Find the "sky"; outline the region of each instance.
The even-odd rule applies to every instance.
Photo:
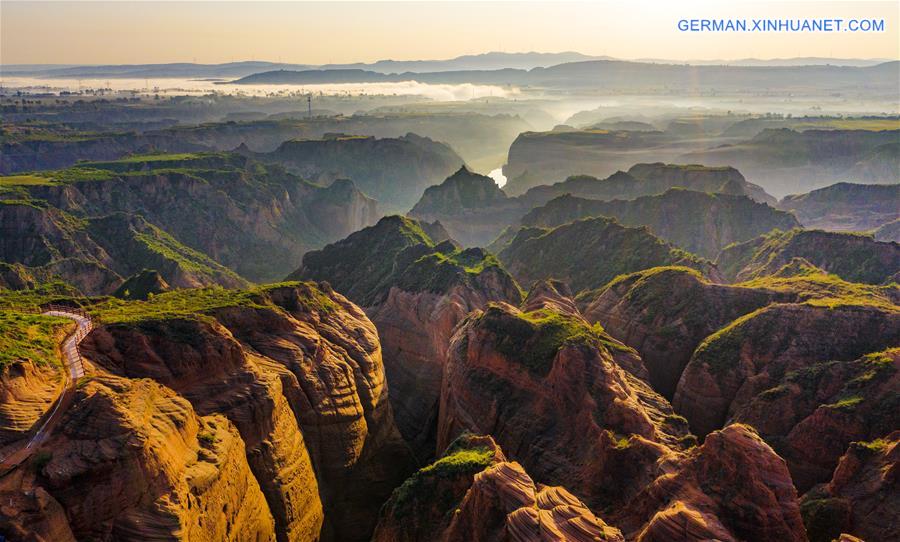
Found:
[[[713,2],[709,1],[523,2],[243,2],[221,1],[175,2],[16,1],[2,0],[0,5],[0,64],[121,64],[183,62],[217,63],[244,60],[260,60],[313,64],[447,58],[490,51],[572,51],[627,59],[658,58],[677,60],[705,59],[780,58],[804,56],[900,59],[900,2],[772,1]],[[677,27],[679,19],[710,18],[815,18],[884,18],[885,32],[812,34],[794,33],[753,34],[680,32]]]

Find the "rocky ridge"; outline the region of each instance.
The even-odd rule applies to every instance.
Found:
[[[433,457],[438,401],[446,352],[454,327],[471,311],[493,301],[519,302],[521,294],[515,282],[503,269],[494,257],[481,249],[461,249],[450,240],[435,242],[423,227],[432,230],[432,235],[444,235],[442,228],[397,216],[384,218],[376,224],[322,250],[307,254],[302,267],[290,277],[326,281],[363,307],[378,329],[383,346],[387,376],[391,383],[391,399],[401,432],[422,460]]]

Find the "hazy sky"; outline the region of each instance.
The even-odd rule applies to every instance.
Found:
[[[48,63],[73,64],[184,62],[215,63],[251,59],[315,64],[393,59],[437,59],[496,50],[517,52],[533,50],[551,52],[570,50],[622,58],[717,59],[794,57],[799,56],[900,58],[900,2],[834,2],[824,1],[766,2],[633,1],[623,2],[225,2],[153,2],[21,1],[1,0],[0,5],[0,64]],[[796,17],[884,18],[884,33],[779,34],[690,34],[677,31],[679,18],[755,18]]]

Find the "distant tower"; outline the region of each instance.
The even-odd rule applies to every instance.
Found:
[[[311,95],[310,93],[307,97],[308,105],[308,118],[312,118],[311,99]]]

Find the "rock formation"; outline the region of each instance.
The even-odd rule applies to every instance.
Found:
[[[681,155],[678,160],[717,166],[735,166],[750,179],[777,196],[801,193],[850,179],[862,183],[897,183],[896,171],[890,164],[895,164],[900,151],[899,130],[833,129],[811,129],[769,128],[761,130],[749,139],[730,144],[711,147]]]
[[[464,244],[482,246],[492,242],[508,227],[514,230],[521,225],[558,226],[575,219],[601,215],[620,216],[625,225],[655,225],[663,237],[670,233],[674,242],[704,243],[704,239],[678,234],[680,230],[705,228],[706,244],[717,242],[725,247],[731,237],[747,239],[776,227],[788,228],[800,225],[788,215],[751,202],[776,203],[774,199],[744,180],[740,173],[730,168],[706,168],[702,166],[686,166],[657,164],[636,164],[627,173],[620,171],[602,179],[584,175],[575,175],[554,184],[541,184],[539,180],[528,181],[535,186],[523,194],[511,197],[496,187],[491,179],[476,175],[454,175],[440,185],[430,189],[411,212],[412,216],[445,223],[452,235]],[[650,208],[674,205],[673,199],[703,209],[693,213],[682,210],[670,216],[671,224],[651,214]],[[557,198],[562,201],[550,206],[554,218],[545,224],[536,217],[524,219],[534,208],[538,208]],[[708,223],[699,225],[694,221],[679,218],[678,213],[695,220],[700,212],[720,216],[722,224]],[[667,191],[678,187],[686,189],[690,195],[670,195],[662,197]],[[691,195],[697,192],[722,194],[722,197]],[[632,202],[626,200],[655,195],[661,197]],[[558,210],[559,205],[568,208],[574,200],[577,210]],[[603,212],[582,212],[581,208],[601,208]],[[503,190],[515,191],[516,182],[511,182]],[[601,201],[620,200],[604,205]],[[717,252],[711,251],[708,257],[714,257]],[[533,211],[546,217],[546,212]],[[736,196],[747,196],[751,201]]]
[[[592,200],[566,195],[555,198],[542,207],[535,208],[521,219],[523,226],[554,227],[585,217],[605,216],[614,218],[625,226],[647,226],[655,235],[688,251],[712,259],[727,245],[748,240],[775,229],[788,230],[801,225],[790,213],[776,210],[763,203],[758,203],[744,196],[716,194],[673,188],[660,195],[644,196],[631,200],[614,200],[610,201]]]
[[[442,393],[437,445],[440,450],[464,431],[488,433],[538,480],[559,484],[581,496],[592,509],[611,507],[626,500],[656,476],[656,461],[667,454],[688,447],[692,441],[683,418],[675,415],[668,403],[644,382],[616,364],[612,351],[628,348],[608,338],[599,326],[591,327],[576,313],[557,304],[545,303],[528,313],[505,304],[495,304],[469,315],[451,340]]]
[[[481,249],[460,249],[450,241],[435,243],[416,221],[392,215],[338,243],[306,255],[303,266],[291,277],[328,281],[333,287],[364,307],[378,329],[384,351],[386,373],[391,385],[391,399],[401,433],[410,442],[419,458],[427,460],[435,453],[434,444],[438,404],[445,356],[454,328],[469,312],[492,301],[507,301],[518,303],[521,295],[516,284],[493,257]]]
[[[832,305],[811,302],[798,304],[773,304],[737,319],[709,337],[698,347],[681,376],[673,401],[676,410],[687,418],[694,432],[702,436],[720,427],[757,395],[777,385],[779,377],[787,372],[804,369],[817,362],[832,360],[850,361],[870,352],[900,344],[900,313],[895,306],[880,307],[864,303],[848,301]]]
[[[890,283],[900,271],[900,244],[876,241],[869,235],[846,233],[827,232],[816,230],[792,230],[785,232],[776,232],[725,248],[716,260],[716,264],[725,278],[738,282],[772,274],[795,258],[802,258],[814,265],[847,281],[874,284]]]
[[[876,240],[881,241],[900,243],[900,218],[882,225],[875,230],[873,234]]]
[[[776,292],[711,283],[694,270],[682,267],[658,267],[623,276],[608,285],[590,301],[585,309],[585,317],[591,322],[601,324],[610,334],[638,351],[649,373],[649,381],[658,392],[671,399],[683,371],[695,349],[707,336],[739,317],[762,307],[779,298]]]
[[[13,450],[7,446],[28,436],[34,425],[38,423],[63,389],[65,378],[59,367],[61,363],[59,345],[67,333],[72,331],[72,320],[35,314],[23,310],[18,292],[0,290],[0,456],[5,457]]]
[[[807,541],[801,517],[796,490],[783,460],[749,427],[735,424],[709,435],[703,445],[692,449],[681,457],[671,460],[663,469],[664,473],[651,483],[616,514],[611,517],[612,523],[622,529],[628,539],[650,542],[662,542],[672,540],[716,540],[729,541],[750,540],[778,540]]]
[[[554,228],[524,228],[518,231],[510,244],[499,253],[498,257],[520,283],[528,285],[537,280],[553,278],[567,282],[576,293],[602,287],[618,275],[662,265],[685,265],[699,270],[716,279],[718,274],[711,262],[683,251],[659,239],[646,228],[632,228],[623,226],[613,219],[600,217],[580,220]]]
[[[701,447],[687,431],[685,419],[675,414],[668,402],[641,380],[621,368],[611,353],[617,345],[606,340],[598,327],[590,327],[577,313],[572,302],[554,296],[544,284],[523,304],[528,313],[507,305],[492,305],[469,316],[454,335],[446,369],[440,416],[438,447],[466,431],[489,432],[512,459],[519,461],[536,480],[564,486],[632,540],[708,539],[735,540],[759,539],[806,540],[796,494],[785,462],[749,427],[736,424],[709,435]],[[480,510],[490,510],[496,498],[479,503]]]
[[[50,365],[39,365],[31,360],[6,361],[0,370],[0,422],[0,446],[8,444],[25,436],[51,406],[62,386],[62,376]]]
[[[853,443],[841,458],[831,480],[813,489],[803,497],[802,511],[811,542],[825,542],[841,536],[841,540],[845,539],[841,533],[849,533],[858,537],[851,540],[893,540],[900,536],[900,528],[896,520],[900,511],[900,493],[898,489],[898,466],[900,462],[900,432],[895,431],[882,438],[871,441]]]
[[[467,246],[481,246],[493,240],[504,225],[517,223],[522,211],[518,202],[507,197],[491,178],[471,172],[464,167],[439,184],[428,188],[409,213],[410,216],[428,222],[439,221],[447,228],[452,238]]]
[[[233,425],[221,415],[198,416],[189,402],[155,382],[105,376],[95,378],[79,389],[74,405],[64,418],[61,428],[47,444],[43,464],[38,467],[40,484],[65,508],[70,527],[77,538],[132,540],[181,537],[193,540],[275,540],[273,520],[258,483],[250,472],[243,443]]]
[[[775,199],[770,196],[760,187],[747,181],[740,172],[729,164],[714,163],[691,157],[683,157],[684,147],[675,144],[685,136],[657,131],[639,131],[573,130],[575,131],[531,132],[520,134],[509,150],[507,163],[502,170],[509,181],[505,191],[512,195],[519,195],[534,190],[548,190],[543,185],[550,185],[554,193],[550,198],[567,193],[593,199],[630,199],[644,195],[659,194],[674,186],[705,192],[724,192],[736,195],[746,195],[757,201],[775,203]],[[626,170],[628,175],[615,184],[597,180]],[[663,160],[676,163],[664,163],[656,160]]]
[[[900,425],[900,396],[896,393],[900,386],[900,347],[885,351],[868,355],[852,361],[823,361],[787,373],[772,387],[756,395],[746,404],[735,410],[733,417],[736,421],[753,425],[767,442],[771,443],[787,462],[796,486],[803,492],[814,484],[827,481],[851,442],[876,440]]]
[[[150,295],[154,295],[172,290],[170,286],[156,270],[150,270],[144,269],[138,273],[129,277],[113,292],[113,296],[125,299],[147,300]]]
[[[491,438],[465,434],[458,438],[436,462],[422,469],[396,490],[386,505],[373,538],[374,542],[477,541],[498,540],[516,542],[561,540],[580,541],[598,540],[623,541],[620,531],[607,525],[564,488],[543,486],[534,482],[517,462],[508,462],[500,449]]]
[[[875,229],[900,217],[900,184],[884,185],[871,185],[844,183],[838,183],[833,185],[803,194],[787,196],[778,203],[778,208],[792,212],[806,228],[836,231],[866,231]]]
[[[275,522],[278,540],[314,539],[363,540],[370,534],[379,505],[409,472],[412,460],[394,425],[385,385],[380,346],[374,326],[358,308],[336,293],[303,283],[291,283],[244,292],[207,291],[206,304],[198,306],[193,292],[182,291],[156,295],[147,307],[121,308],[100,309],[104,324],[83,343],[87,357],[106,370],[132,378],[152,378],[183,396],[202,415],[222,415],[234,424],[244,444],[252,479],[258,481]]]
[[[34,202],[0,200],[0,221],[11,234],[0,243],[0,259],[37,269],[39,275],[60,277],[76,286],[86,294],[108,294],[121,285],[124,277],[140,271],[142,266],[158,269],[169,283],[181,288],[214,285],[230,287],[247,286],[247,282],[228,269],[204,255],[183,245],[165,232],[138,216],[118,213],[103,217],[81,220],[61,210]]]
[[[25,252],[24,242],[33,245],[26,224],[46,224],[54,229],[45,236],[58,253],[59,265],[97,268],[55,273],[91,286],[89,293],[111,293],[119,284],[105,275],[128,277],[144,268],[157,269],[170,284],[183,288],[217,283],[234,288],[242,282],[238,277],[221,278],[228,269],[251,280],[276,280],[295,268],[302,254],[374,222],[377,217],[376,203],[344,182],[326,188],[310,183],[275,166],[263,166],[234,153],[197,154],[133,156],[116,162],[85,163],[66,170],[6,178],[4,184],[12,186],[19,192],[0,194],[1,209],[16,208],[16,215],[4,220],[22,241],[5,241],[0,257],[7,262],[38,266],[54,262],[40,251]],[[108,217],[83,223],[85,217]],[[114,285],[105,290],[101,287],[112,281]],[[202,280],[208,274],[215,279]]]
[[[378,139],[374,137],[337,134],[332,134],[320,140],[296,140],[284,141],[274,152],[253,155],[256,159],[269,163],[279,164],[304,178],[328,184],[335,179],[350,178],[359,189],[378,200],[386,210],[403,212],[409,209],[429,186],[439,183],[464,162],[449,146],[411,133],[399,138]]]

